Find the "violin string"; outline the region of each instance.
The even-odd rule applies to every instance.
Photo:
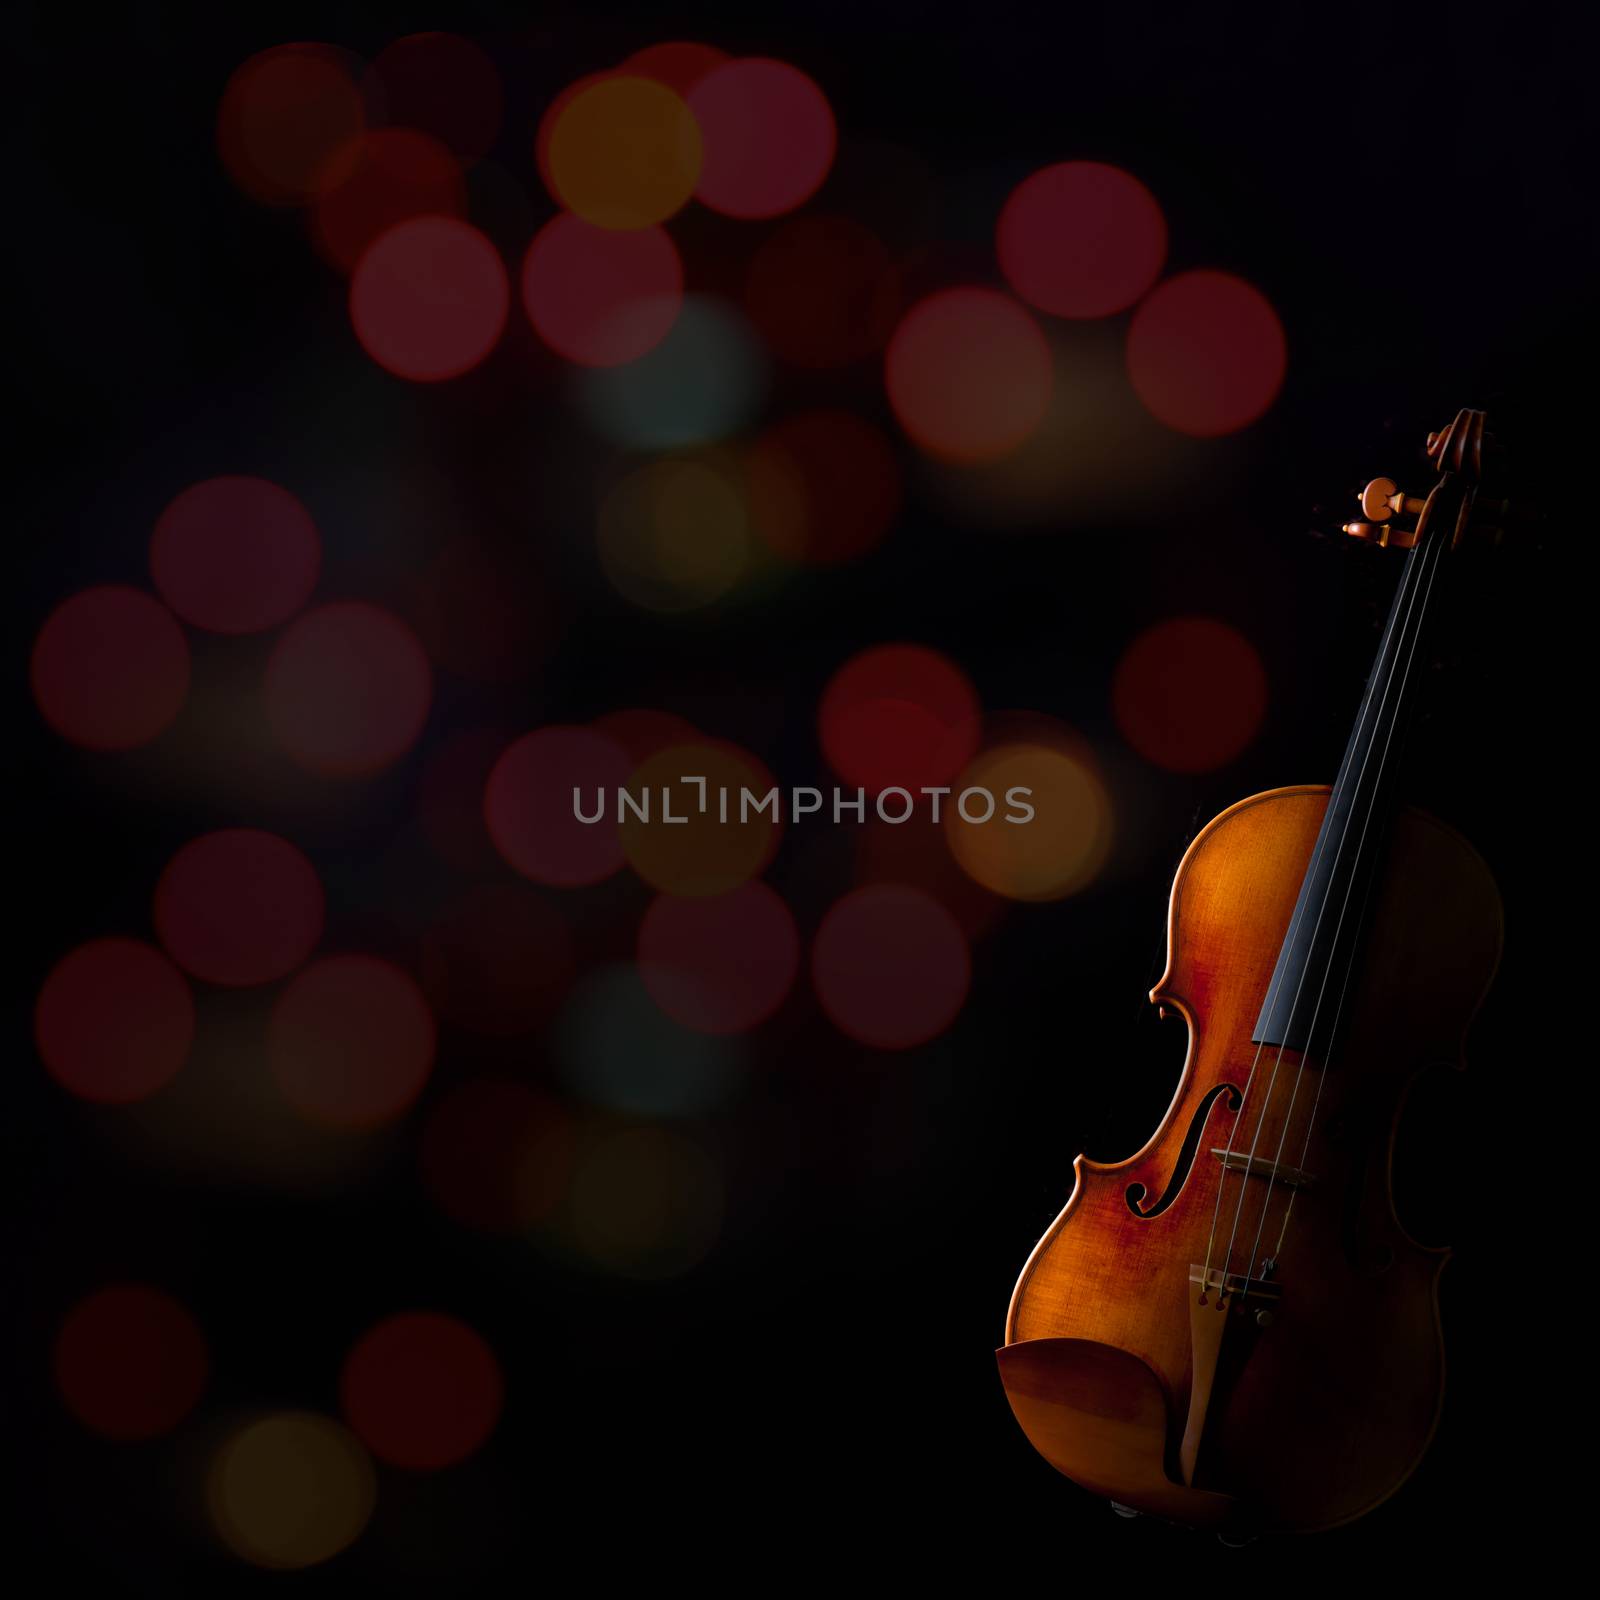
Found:
[[[1209,1271],[1212,1258],[1223,1196],[1226,1191],[1230,1164],[1239,1130],[1243,1126],[1250,1107],[1250,1095],[1266,1044],[1263,1040],[1257,1045],[1222,1156],[1222,1168],[1218,1183],[1206,1253],[1202,1268],[1200,1302],[1204,1304],[1209,1285]],[[1306,909],[1303,904],[1297,904],[1285,941],[1291,944]],[[1326,838],[1320,839],[1307,872],[1313,874],[1327,843]],[[1224,1262],[1218,1298],[1219,1310],[1227,1301],[1226,1262]],[[1241,1176],[1241,1192],[1248,1181],[1248,1168]],[[1360,720],[1364,720],[1366,704]]]
[[[1250,1095],[1266,1044],[1264,1039],[1256,1048],[1222,1157],[1222,1171],[1219,1179],[1202,1273],[1200,1299],[1203,1304],[1209,1285],[1209,1275],[1222,1203],[1236,1141],[1250,1109]],[[1376,668],[1366,687],[1357,720],[1356,733],[1360,734],[1377,702],[1376,693],[1378,674]],[[1379,647],[1378,660],[1380,664],[1386,658],[1400,615],[1398,606],[1391,611]],[[1305,876],[1313,879],[1330,838],[1319,831],[1319,837]],[[1297,894],[1297,903],[1284,942],[1292,944],[1306,910],[1305,902]],[[1225,1260],[1218,1300],[1219,1308],[1226,1302],[1227,1286]],[[1250,1172],[1248,1164],[1240,1179],[1240,1205],[1248,1186]],[[1314,926],[1312,940],[1314,946],[1317,930]]]
[[[1298,1167],[1303,1171],[1309,1157],[1311,1133],[1314,1126],[1327,1071],[1326,1063],[1319,1076],[1308,1119]],[[1330,1043],[1335,1039],[1356,968],[1355,960],[1346,963],[1344,977],[1329,1034]],[[1274,1253],[1274,1259],[1280,1259],[1285,1246],[1289,1224],[1298,1190],[1290,1188]],[[1377,875],[1373,874],[1369,878],[1364,894],[1360,918],[1365,917]]]
[[[1262,1130],[1272,1106],[1273,1095],[1287,1045],[1280,1042],[1268,1081],[1263,1103],[1257,1116],[1254,1133],[1241,1176],[1238,1199],[1222,1267],[1222,1293],[1221,1300],[1225,1300],[1228,1271],[1243,1215],[1245,1201],[1249,1191],[1249,1180],[1255,1173],[1255,1162]],[[1393,632],[1393,622],[1399,620],[1401,642],[1396,645],[1396,656],[1402,649],[1405,636],[1412,634],[1412,648],[1414,654],[1416,635],[1412,633],[1411,620],[1412,614],[1417,608],[1418,589],[1414,587],[1406,599],[1403,621],[1398,606],[1385,641],[1386,645]],[[1290,1004],[1289,1013],[1281,1032],[1292,1038],[1294,1022],[1299,1013],[1301,999],[1310,970],[1309,961],[1301,970]],[[1378,698],[1378,719],[1380,723],[1389,699],[1390,691],[1403,683],[1391,670],[1385,677],[1381,694]],[[1310,950],[1314,952],[1328,908],[1328,902],[1325,898],[1318,910],[1311,937]],[[1353,796],[1359,798],[1371,757],[1370,748],[1364,755],[1353,786]],[[1350,826],[1347,822],[1341,832],[1334,859],[1335,870],[1344,854]],[[1383,769],[1381,761],[1375,778],[1369,808],[1369,818],[1376,805],[1379,783]],[[1266,1192],[1262,1199],[1263,1217],[1269,1204],[1276,1174],[1269,1171]],[[1306,1050],[1301,1052],[1301,1071],[1312,1041],[1308,1036]],[[1241,1291],[1241,1298],[1248,1294],[1248,1273]],[[1346,892],[1346,903],[1353,888],[1353,882]],[[1369,684],[1369,700],[1375,685]],[[1384,654],[1380,653],[1380,665]],[[1431,549],[1438,550],[1437,544]],[[1374,678],[1378,675],[1376,668]]]
[[[1351,879],[1345,890],[1332,940],[1332,954],[1337,955],[1340,937],[1354,891],[1361,853],[1372,822],[1377,813],[1389,753],[1398,724],[1400,707],[1421,636],[1424,617],[1441,556],[1442,543],[1437,542],[1425,554],[1430,560],[1425,576],[1419,572],[1417,584],[1408,600],[1406,619],[1402,626],[1402,641],[1396,648],[1396,656],[1405,651],[1404,663],[1397,676],[1392,669],[1382,697],[1386,705],[1390,687],[1395,689],[1395,715],[1391,721],[1377,765],[1360,834],[1356,841]],[[1293,1107],[1305,1069],[1314,1047],[1317,1024],[1332,968],[1331,960],[1328,970],[1324,971],[1297,1069],[1289,1107],[1286,1111],[1273,1164],[1268,1168],[1266,1189],[1263,1195],[1257,1231],[1245,1275],[1241,1298],[1249,1294],[1249,1285],[1270,1205]],[[1287,1046],[1280,1043],[1246,1166],[1247,1175],[1253,1171],[1255,1154],[1261,1131],[1272,1105],[1273,1091]],[[1294,1019],[1298,1012],[1305,979],[1309,974],[1308,967],[1298,984],[1284,1032],[1292,1036]],[[1244,1196],[1241,1192],[1224,1267],[1231,1263],[1233,1244],[1242,1217]],[[1354,794],[1359,797],[1371,756],[1369,749],[1357,775]],[[1341,852],[1350,829],[1348,822],[1341,838]],[[1318,928],[1313,930],[1312,948],[1322,921],[1319,912]],[[1417,614],[1415,627],[1410,623],[1413,610]],[[1409,633],[1409,647],[1404,641]]]
[[[1429,601],[1442,558],[1444,540],[1438,540],[1429,554],[1431,558],[1417,611],[1417,618],[1398,685],[1395,716],[1386,733],[1361,834],[1354,849],[1357,863],[1378,810],[1383,778],[1400,721],[1398,713],[1416,658]],[[1323,975],[1307,1032],[1306,1049],[1301,1054],[1268,1180],[1245,1277],[1246,1294],[1270,1209],[1271,1199],[1307,1060],[1311,1055],[1332,966]],[[1355,962],[1353,953],[1346,959],[1345,974],[1326,1041],[1331,1053]],[[1305,1144],[1300,1163],[1303,1171],[1329,1062],[1323,1062],[1306,1127]],[[1356,887],[1354,878],[1346,889],[1331,942],[1336,953]],[[1369,873],[1361,903],[1363,916],[1377,875]],[[1285,1212],[1284,1231],[1295,1194],[1291,1188]]]

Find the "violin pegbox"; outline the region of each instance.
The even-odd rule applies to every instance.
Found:
[[[1344,524],[1344,533],[1382,547],[1412,548],[1420,541],[1432,518],[1445,486],[1453,485],[1454,525],[1450,533],[1450,548],[1456,548],[1469,534],[1474,542],[1498,543],[1513,512],[1509,501],[1484,500],[1479,493],[1485,444],[1493,442],[1485,431],[1486,413],[1463,408],[1447,429],[1428,434],[1425,457],[1440,476],[1425,497],[1405,494],[1390,477],[1371,479],[1358,497],[1363,519]],[[1410,525],[1399,519],[1415,518]]]

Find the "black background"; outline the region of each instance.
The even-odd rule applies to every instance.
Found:
[[[1128,777],[1129,843],[1093,890],[1056,906],[1019,909],[979,952],[972,1000],[947,1039],[885,1063],[798,1008],[757,1037],[760,1072],[719,1133],[731,1170],[728,1226],[716,1254],[686,1279],[641,1287],[574,1272],[452,1230],[417,1191],[405,1129],[375,1179],[306,1203],[171,1179],[127,1159],[105,1120],[57,1092],[20,1044],[9,1075],[8,1432],[26,1546],[56,1573],[152,1594],[186,1573],[208,1588],[485,1592],[638,1559],[689,1577],[729,1561],[770,1578],[808,1559],[930,1575],[972,1562],[995,1578],[1043,1552],[1062,1583],[1105,1561],[1269,1582],[1308,1561],[1361,1573],[1392,1554],[1457,1561],[1507,1553],[1539,1526],[1533,1498],[1563,1380],[1542,1347],[1550,1196],[1530,1165],[1553,1126],[1533,1019],[1553,1022],[1549,925],[1587,808],[1544,810],[1560,684],[1555,615],[1579,493],[1595,260],[1592,90],[1575,8],[1009,6],[947,10],[817,3],[802,8],[397,6],[33,8],[12,15],[12,357],[27,414],[11,498],[13,678],[48,607],[85,582],[143,580],[146,531],[176,482],[356,455],[381,471],[385,441],[331,272],[227,184],[210,136],[220,85],[252,50],[320,37],[370,56],[397,34],[446,26],[489,45],[512,87],[502,159],[528,179],[533,226],[549,212],[527,162],[527,129],[562,84],[659,38],[693,38],[795,61],[825,86],[844,129],[916,149],[941,179],[940,245],[918,258],[927,285],[979,274],[996,204],[1027,170],[1075,155],[1126,165],[1160,196],[1173,234],[1171,268],[1211,264],[1246,274],[1274,300],[1291,339],[1288,386],[1261,424],[1196,456],[1180,490],[1103,503],[1071,535],[982,538],[924,497],[885,548],[827,591],[804,587],[696,633],[636,622],[568,547],[550,557],[572,615],[536,690],[487,708],[513,726],[582,718],[647,698],[754,748],[789,783],[821,775],[807,708],[846,653],[909,635],[956,654],[989,704],[1049,710],[1116,752],[1106,697],[1118,651],[1139,625],[1179,610],[1217,614],[1248,632],[1267,659],[1272,702],[1261,738],[1220,773]],[[1188,834],[1251,790],[1331,777],[1396,564],[1338,539],[1349,491],[1371,473],[1413,471],[1421,437],[1467,403],[1489,408],[1513,485],[1548,511],[1546,529],[1461,585],[1458,637],[1416,760],[1415,791],[1479,844],[1507,897],[1509,952],[1464,1079],[1425,1088],[1410,1133],[1429,1178],[1406,1189],[1422,1235],[1458,1244],[1443,1290],[1452,1388],[1438,1442],[1412,1483],[1371,1518],[1314,1542],[1227,1552],[1201,1536],[1119,1521],[1036,1459],[1010,1421],[991,1357],[1016,1271],[1068,1192],[1073,1154],[1126,1155],[1154,1129],[1182,1061],[1182,1032],[1142,1002],[1161,961],[1164,894]],[[284,1576],[245,1571],[206,1542],[188,1436],[146,1447],[111,1447],[70,1424],[50,1389],[47,1347],[66,1304],[106,1278],[160,1274],[208,1329],[216,1372],[207,1405],[332,1404],[337,1352],[391,1304],[440,1303],[473,1320],[507,1361],[508,1410],[476,1461],[432,1480],[386,1476],[374,1526],[330,1567]],[[348,884],[390,882],[416,778],[413,763],[371,787],[358,814],[312,815],[300,799],[212,796],[205,809],[174,809],[131,756],[115,773],[54,740],[25,706],[17,728],[19,1039],[38,983],[63,948],[98,931],[148,935],[148,886],[173,847],[204,826],[283,826]],[[559,455],[560,433],[515,347],[463,384],[403,398],[470,516],[512,541],[507,458]],[[807,926],[845,882],[843,857],[805,856],[792,834],[773,874]],[[404,954],[390,897],[351,895],[340,932]],[[332,541],[324,594],[360,576],[361,553]],[[428,737],[487,709],[442,695]],[[597,949],[620,908],[596,900]]]

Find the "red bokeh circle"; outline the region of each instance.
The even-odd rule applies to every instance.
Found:
[[[155,584],[175,613],[194,626],[227,635],[257,632],[287,620],[306,603],[316,583],[321,561],[320,539],[309,512],[295,496],[275,483],[252,476],[221,476],[197,483],[173,498],[158,519],[150,546],[150,565]]]
[[[1145,406],[1158,420],[1177,431],[1199,437],[1221,436],[1242,429],[1262,415],[1276,398],[1286,373],[1287,347],[1281,322],[1268,300],[1250,284],[1230,274],[1207,270],[1184,273],[1159,285],[1140,305],[1129,328],[1126,361],[1132,384]]]
[[[565,212],[546,223],[534,240],[524,261],[521,283],[523,303],[534,328],[551,348],[568,360],[584,366],[609,367],[634,361],[658,345],[674,325],[682,298],[683,272],[677,249],[661,227],[622,230],[601,228]]]
[[[926,452],[961,464],[995,460],[1014,451],[1036,432],[1048,408],[1053,382],[1053,360],[1043,333],[1024,307],[1000,292],[975,287],[936,292],[913,307],[896,328],[886,352],[885,371],[889,402],[906,433]]]
[[[900,301],[900,275],[885,244],[867,228],[850,218],[807,214],[784,223],[754,253],[746,279],[745,304],[752,321],[777,356],[796,365],[814,370],[845,365],[880,352],[892,332]]]
[[[818,930],[812,951],[812,975],[818,999],[827,1015],[841,1031],[863,1043],[883,1049],[902,1049],[921,1044],[943,1032],[962,1008],[970,982],[970,959],[966,939],[951,913],[923,891],[898,885],[870,885],[849,892],[829,910]]]
[[[297,619],[278,641],[269,660],[264,681],[265,706],[270,725],[283,748],[300,766],[335,777],[372,773],[400,758],[416,742],[426,720],[432,697],[432,676],[427,657],[412,631],[394,615],[361,601],[322,606]]]
[[[798,967],[800,945],[794,919],[785,901],[765,882],[749,881],[719,896],[692,898],[663,895],[652,904],[641,923],[638,944],[638,968],[646,988],[663,1012],[685,1026],[714,1035],[748,1031],[773,1015],[788,993]]]
[[[1056,164],[1033,174],[1015,189],[1004,207],[997,226],[996,247],[1000,268],[1016,293],[1035,308],[1063,317],[1096,319],[1128,308],[1153,285],[1165,259],[1168,231],[1158,203],[1139,179],[1116,167],[1090,160]]]
[[[644,48],[631,55],[621,64],[620,71],[629,75],[647,78],[662,84],[680,95],[686,95],[701,78],[730,59],[726,53],[712,46],[695,42],[671,41]]]
[[[598,882],[619,870],[625,858],[618,828],[616,791],[627,783],[634,763],[619,743],[602,733],[580,727],[550,726],[521,737],[502,754],[491,772],[485,793],[485,815],[491,838],[508,863],[527,877],[553,886],[572,887]],[[604,820],[586,825],[574,815],[573,789],[580,790],[584,814],[594,815],[598,790],[604,791]]]
[[[35,1008],[35,1039],[42,1059],[52,1075],[76,1096],[93,1102],[128,1103],[145,1098],[166,1084],[183,1066],[195,1033],[194,1005],[187,982],[169,960],[151,945],[125,938],[103,938],[83,944],[59,961],[43,983]]]
[[[321,936],[325,898],[314,867],[298,849],[279,836],[253,829],[229,829],[200,836],[184,846],[170,859],[155,888],[153,915],[158,938],[177,964],[196,977],[224,986],[251,986],[281,978],[305,961]]]
[[[386,124],[422,131],[438,141],[464,162],[475,162],[489,151],[499,133],[503,114],[503,88],[496,64],[476,43],[458,35],[436,31],[408,35],[390,42],[376,57],[364,80],[367,97]]]
[[[607,713],[595,719],[592,726],[621,746],[636,764],[668,748],[696,743],[702,737],[692,724],[676,714],[645,708],[629,708]]]
[[[359,954],[328,957],[304,969],[286,986],[273,1009],[268,1035],[268,1062],[287,1101],[307,1119],[337,1127],[362,1128],[394,1119],[416,1099],[432,1068],[437,1037],[433,1018],[415,982],[398,967],[374,957]]]
[[[837,129],[828,101],[814,81],[792,65],[767,58],[740,58],[715,68],[696,81],[686,97],[703,138],[703,162],[695,194],[709,208],[738,218],[767,218],[792,210],[814,194],[831,168],[837,145]]]
[[[184,704],[190,680],[190,653],[182,630],[166,608],[145,592],[121,585],[87,589],[63,602],[48,616],[35,641],[29,668],[34,700],[44,718],[62,737],[85,748],[102,751],[128,750],[150,742],[171,725]]]
[[[234,71],[224,90],[218,112],[217,135],[219,154],[236,184],[254,198],[268,204],[289,205],[301,203],[313,193],[319,173],[332,154],[361,130],[364,118],[361,96],[349,72],[347,54],[331,46],[311,42],[278,46],[251,56]]]
[[[431,136],[405,127],[366,132],[336,153],[323,172],[311,214],[312,235],[323,255],[341,270],[352,272],[369,246],[392,227],[417,217],[431,215],[460,217],[466,209],[465,188],[458,162],[446,147]]]
[[[349,1425],[378,1459],[389,1465],[416,1471],[436,1470],[466,1460],[484,1444],[498,1420],[505,1394],[500,1365],[484,1339],[459,1318],[426,1310],[390,1315],[366,1332],[348,1354],[340,1378],[341,1409]]]
[[[508,315],[510,293],[505,266],[485,235],[465,222],[450,217],[424,216],[402,222],[382,234],[362,256],[352,277],[349,302],[352,325],[361,344],[374,361],[396,375],[413,381],[430,382],[455,378],[477,366],[497,344]]]
[[[893,785],[916,792],[920,787],[950,784],[975,752],[981,732],[981,713],[976,691],[958,666],[943,655],[919,645],[884,645],[860,653],[837,671],[825,690],[818,713],[823,754],[842,779],[874,793]]]
[[[1240,754],[1259,730],[1268,701],[1267,676],[1258,651],[1239,631],[1220,621],[1202,616],[1171,619],[1147,628],[1129,645],[1118,664],[1113,683],[1113,708],[1118,725],[1130,744],[1149,760],[1170,770],[1193,773],[1215,770]]]
[[[209,1369],[206,1341],[192,1316],[171,1295],[147,1285],[125,1284],[102,1288],[77,1303],[66,1316],[56,1338],[53,1353],[54,1374],[65,1406],[83,1425],[104,1436],[123,1441],[148,1440],[169,1432],[189,1414],[205,1390]]]

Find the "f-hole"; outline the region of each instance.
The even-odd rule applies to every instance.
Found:
[[[1220,1097],[1228,1096],[1228,1110],[1238,1112],[1242,1097],[1236,1086],[1223,1082],[1206,1094],[1194,1112],[1173,1172],[1165,1191],[1160,1199],[1147,1208],[1140,1206],[1147,1192],[1143,1183],[1131,1183],[1124,1194],[1129,1208],[1136,1216],[1147,1219],[1159,1215],[1171,1205],[1183,1188],[1198,1150],[1212,1106]]]

